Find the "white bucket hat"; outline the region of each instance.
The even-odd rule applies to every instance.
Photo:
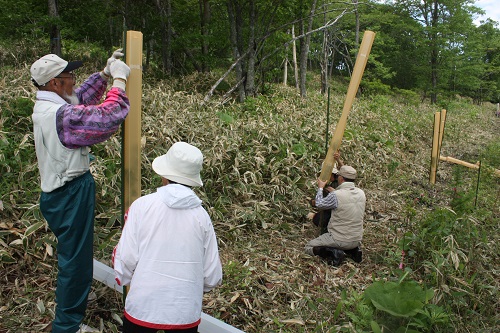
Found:
[[[56,77],[63,72],[70,72],[82,66],[84,64],[80,61],[69,62],[65,60],[54,54],[48,54],[35,61],[32,65],[30,69],[31,76],[33,81],[40,86],[44,85],[52,79]]]
[[[166,154],[155,158],[152,163],[152,167],[155,172],[162,177],[180,184],[191,186],[202,186],[203,184],[200,176],[200,172],[202,168],[203,158],[202,152],[197,148],[185,142],[177,142],[172,145]]]

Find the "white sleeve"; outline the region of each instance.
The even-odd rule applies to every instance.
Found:
[[[115,274],[115,278],[118,284],[123,286],[130,285],[134,271],[138,262],[139,254],[138,243],[136,237],[136,221],[134,205],[132,204],[128,212],[124,227],[120,239],[113,252],[113,263]]]
[[[204,292],[208,292],[215,287],[221,284],[222,280],[222,267],[219,256],[217,241],[214,229],[209,216],[206,213],[208,221],[208,225],[205,236],[204,245],[205,249],[204,264]]]

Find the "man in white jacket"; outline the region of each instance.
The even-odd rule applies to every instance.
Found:
[[[203,185],[200,174],[204,157],[199,149],[184,142],[176,142],[166,154],[155,158],[152,164],[153,170],[162,177],[162,185],[156,192],[134,200],[126,215],[125,224],[120,240],[113,253],[113,262],[117,284],[130,286],[125,303],[123,333],[158,332],[156,331],[195,333],[201,320],[203,292],[208,292],[222,282],[222,270],[215,232],[209,215],[202,206],[202,202],[190,187]]]

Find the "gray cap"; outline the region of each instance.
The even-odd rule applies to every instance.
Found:
[[[347,165],[345,165],[341,167],[338,174],[344,178],[350,179],[352,180],[356,179],[357,174],[356,170],[352,167]]]

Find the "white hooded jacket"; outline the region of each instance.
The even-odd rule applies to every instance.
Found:
[[[130,285],[125,304],[125,316],[132,322],[142,326],[159,329],[178,329],[194,327],[200,323],[203,294],[221,283],[222,277],[222,270],[215,233],[209,215],[201,205],[201,201],[190,188],[176,184],[170,184],[157,189],[157,192],[140,198],[133,202],[127,214],[126,221],[120,240],[114,251],[113,262],[117,282],[121,285]]]

